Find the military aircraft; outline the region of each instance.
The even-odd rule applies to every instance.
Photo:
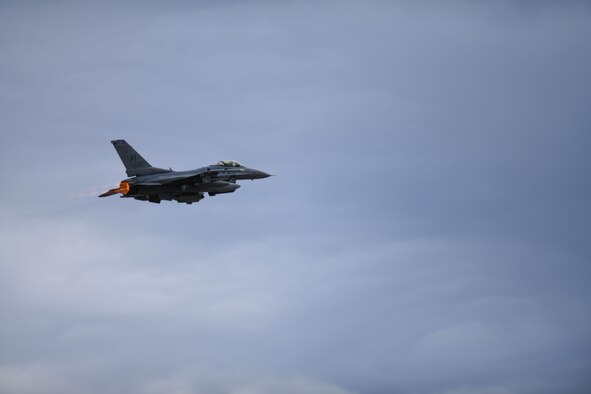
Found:
[[[112,142],[126,169],[126,174],[131,177],[120,182],[120,186],[103,193],[98,197],[105,197],[121,193],[121,198],[127,198],[158,203],[162,200],[175,200],[180,203],[192,204],[201,200],[206,192],[211,196],[227,193],[232,193],[241,186],[236,184],[236,180],[268,178],[270,175],[264,172],[246,167],[237,161],[229,160],[224,160],[208,166],[188,171],[175,171],[168,169],[153,167],[124,140],[113,140]]]

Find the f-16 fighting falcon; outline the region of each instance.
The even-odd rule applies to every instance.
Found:
[[[186,171],[175,171],[168,169],[153,167],[124,140],[113,140],[112,142],[126,169],[126,173],[130,178],[121,181],[119,187],[103,193],[98,197],[105,197],[120,193],[122,198],[127,198],[158,203],[162,200],[175,200],[180,203],[192,204],[201,200],[206,192],[211,196],[226,193],[232,193],[241,186],[236,184],[236,180],[268,178],[270,175],[264,172],[246,167],[238,162],[231,160],[224,160],[214,164],[194,170]]]

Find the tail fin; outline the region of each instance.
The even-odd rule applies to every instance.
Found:
[[[146,168],[153,167],[138,153],[124,140],[114,140],[110,142],[114,145],[114,146],[124,165],[127,170],[131,169]]]
[[[157,173],[170,172],[170,170],[153,167],[136,151],[124,140],[113,140],[111,142],[114,146],[118,154],[126,169],[127,176],[140,175],[153,174]]]

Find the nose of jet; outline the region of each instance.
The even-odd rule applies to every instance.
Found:
[[[255,173],[256,179],[261,179],[266,178],[271,176],[271,175],[265,172],[256,170]]]

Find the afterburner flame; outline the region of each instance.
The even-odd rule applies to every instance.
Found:
[[[130,186],[128,182],[126,181],[121,181],[119,188],[112,189],[98,196],[100,197],[104,197],[113,195],[119,193],[126,195],[128,194],[130,190]]]

